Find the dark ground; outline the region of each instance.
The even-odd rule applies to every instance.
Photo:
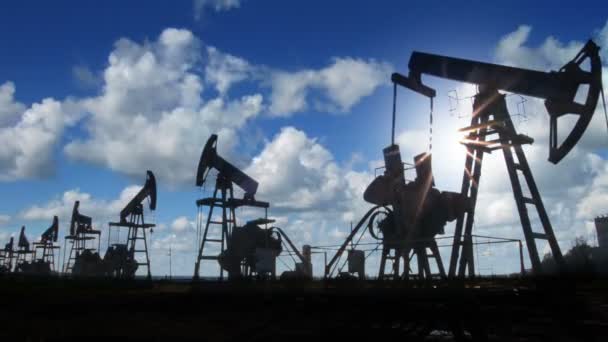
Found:
[[[586,278],[506,279],[486,279],[465,283],[441,283],[432,288],[400,283],[321,281],[302,283],[230,283],[204,282],[200,283],[156,281],[152,282],[140,281],[121,282],[96,279],[75,280],[71,279],[0,277],[0,341],[61,341],[68,340],[91,341],[195,341],[288,341],[298,337],[310,340],[363,340],[387,338],[411,341],[421,340],[428,341],[488,340],[495,341],[608,341],[608,279]]]

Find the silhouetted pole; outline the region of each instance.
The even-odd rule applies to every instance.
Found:
[[[169,269],[170,273],[169,275],[169,279],[172,279],[172,244],[170,244],[169,249],[169,254],[168,252],[169,260]]]
[[[520,261],[521,275],[525,275],[525,269],[523,255],[523,247],[522,242],[520,239],[518,242],[519,247]]]

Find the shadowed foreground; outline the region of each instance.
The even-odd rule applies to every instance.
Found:
[[[369,336],[401,338],[405,340],[444,341],[472,340],[507,341],[518,340],[603,341],[608,334],[608,281],[600,279],[562,279],[524,280],[500,279],[480,280],[476,283],[437,284],[436,288],[414,288],[394,283],[340,281],[297,283],[232,283],[202,282],[193,284],[188,282],[144,281],[121,282],[97,279],[79,280],[47,278],[21,278],[11,277],[0,280],[1,308],[0,312],[1,336],[6,341],[61,341],[65,340],[146,341],[194,340],[223,341],[245,340],[282,341],[294,337],[315,338],[361,338]]]

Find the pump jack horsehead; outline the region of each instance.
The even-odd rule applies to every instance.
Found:
[[[128,229],[126,244],[118,243],[109,246],[104,258],[107,267],[110,274],[119,277],[126,277],[130,278],[134,277],[139,266],[146,266],[147,276],[149,280],[151,278],[150,263],[147,245],[148,246],[146,230],[153,228],[156,224],[145,223],[143,202],[146,198],[150,198],[149,205],[150,210],[156,210],[157,193],[156,181],[153,172],[148,170],[146,174],[147,178],[143,187],[120,212],[120,222],[109,222],[110,229],[113,227]],[[136,253],[142,255],[143,261],[138,260]]]
[[[409,63],[409,75],[392,74],[393,82],[429,97],[434,97],[434,90],[422,84],[421,73],[429,75],[479,85],[479,93],[475,96],[471,125],[460,130],[469,134],[462,142],[467,150],[461,194],[470,198],[472,208],[458,217],[455,229],[449,275],[463,277],[468,269],[469,276],[474,276],[474,264],[472,242],[472,230],[483,156],[495,150],[502,150],[504,156],[533,270],[537,275],[543,271],[535,240],[545,240],[551,249],[551,253],[557,264],[563,267],[564,261],[549,219],[521,145],[533,143],[533,139],[522,134],[517,134],[507,108],[504,94],[500,94],[498,90],[544,99],[549,119],[549,162],[557,164],[575,147],[592,119],[602,88],[602,70],[598,46],[590,39],[573,59],[557,71],[543,72],[479,62],[413,51]],[[560,144],[558,140],[558,119],[567,114],[579,117],[570,133]],[[537,211],[542,231],[532,229],[532,223],[528,214],[529,206]],[[575,99],[580,86],[587,86],[587,97],[582,103]],[[589,70],[582,70],[583,62],[589,60]],[[521,186],[522,176],[528,188]],[[491,136],[498,137],[493,140],[485,140]]]

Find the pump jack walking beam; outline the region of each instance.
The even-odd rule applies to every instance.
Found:
[[[599,53],[599,48],[593,41],[589,40],[574,58],[557,71],[544,72],[480,62],[413,51],[409,63],[410,74],[407,78],[410,83],[410,88],[423,94],[428,92],[427,87],[421,84],[421,73],[448,79],[475,84],[491,89],[502,90],[523,95],[545,99],[545,106],[550,117],[550,148],[549,161],[555,164],[562,160],[578,142],[592,119],[602,87],[602,68]],[[558,146],[557,127],[557,119],[566,114],[579,115],[578,120],[569,135]],[[581,103],[575,100],[580,85],[588,85],[587,99]],[[581,69],[581,65],[588,59],[590,63],[590,71]]]

